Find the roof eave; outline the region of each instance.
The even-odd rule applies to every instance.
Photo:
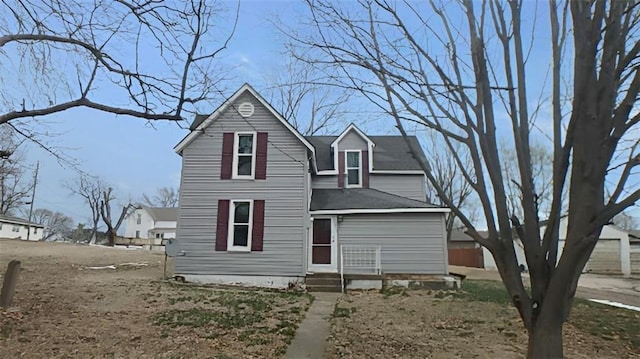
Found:
[[[194,140],[197,136],[223,113],[229,106],[233,102],[238,99],[241,95],[247,91],[250,93],[269,111],[293,134],[298,138],[303,145],[312,152],[312,165],[317,172],[316,156],[314,146],[307,140],[260,95],[247,83],[246,83],[230,97],[226,100],[194,130],[193,130],[186,136],[172,149],[181,156],[184,148]]]
[[[316,210],[311,210],[309,214],[316,215],[330,215],[353,214],[377,214],[400,213],[449,213],[451,210],[448,208],[435,207],[433,208],[396,208],[376,209],[372,208],[366,209],[338,209]]]

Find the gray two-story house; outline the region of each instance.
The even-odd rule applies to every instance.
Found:
[[[284,119],[250,85],[244,85],[209,116],[196,116],[188,135],[174,148],[182,157],[181,187],[176,238],[180,255],[176,257],[175,273],[189,281],[279,287],[302,283],[313,273],[336,273],[445,275],[447,270],[445,215],[449,210],[426,203],[424,173],[401,136],[368,136],[352,124],[338,136],[303,136]]]

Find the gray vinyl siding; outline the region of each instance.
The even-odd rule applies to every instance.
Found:
[[[368,149],[366,140],[365,140],[356,132],[352,130],[347,133],[341,140],[338,144],[338,151],[355,150],[362,150],[364,151]]]
[[[426,200],[425,184],[423,175],[405,174],[370,174],[369,187],[370,188],[412,199],[423,201]],[[331,189],[338,188],[336,176],[322,175],[322,176],[312,176],[312,188],[321,189]]]
[[[246,119],[241,118],[232,106],[183,150],[181,193],[177,237],[179,248],[186,255],[176,257],[176,273],[199,275],[244,275],[299,276],[305,273],[304,266],[308,218],[307,209],[308,183],[304,175],[308,172],[307,151],[303,144],[251,95],[245,94],[238,99],[236,104],[251,100],[255,107],[254,115]],[[265,219],[263,251],[247,253],[215,251],[217,206],[220,199],[265,199]],[[223,133],[238,131],[268,132],[267,165],[267,180],[220,180],[222,143]]]
[[[332,175],[323,175],[321,176],[312,176],[312,188],[323,189],[333,189],[338,188],[337,177],[338,176]]]
[[[443,213],[394,213],[392,214],[375,214],[347,215],[343,216],[343,221],[338,223],[338,245],[381,245],[381,250],[382,273],[425,274],[447,274],[447,260],[446,237],[443,224]]]
[[[426,199],[425,179],[423,174],[405,174],[401,175],[393,174],[371,174],[369,180],[370,187],[381,191],[416,200],[423,201],[427,200]]]

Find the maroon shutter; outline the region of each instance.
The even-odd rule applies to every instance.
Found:
[[[216,238],[215,251],[226,251],[227,249],[228,228],[230,200],[219,200],[218,202],[217,223]]]
[[[258,132],[257,135],[256,161],[255,172],[255,179],[266,179],[267,161],[267,140],[268,134],[265,132]]]
[[[253,207],[253,217],[252,238],[251,251],[263,251],[264,222],[265,200],[254,200]]]
[[[363,188],[369,188],[369,160],[368,151],[362,151],[362,162],[361,167],[363,172],[362,175],[363,182],[362,185]]]
[[[234,135],[234,133],[223,133],[222,157],[221,162],[221,179],[231,179],[232,177],[233,169],[232,171],[233,161]]]
[[[344,188],[344,182],[345,162],[345,155],[344,151],[339,151],[338,154],[338,188]]]

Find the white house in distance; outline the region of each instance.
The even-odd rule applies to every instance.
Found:
[[[640,243],[638,237],[634,231],[628,231],[611,224],[604,226],[597,244],[591,256],[584,269],[585,272],[604,274],[621,274],[625,276],[629,276],[633,273],[640,273]],[[565,244],[565,240],[567,229],[567,221],[565,217],[560,222],[559,235],[560,239],[558,247],[558,258],[560,258]],[[489,251],[483,247],[485,269],[496,269],[495,261]],[[518,239],[515,244],[517,258],[519,263],[527,267],[525,255],[521,243]],[[544,233],[545,227],[541,227],[541,233]]]
[[[124,238],[132,238],[151,239],[151,245],[161,245],[162,239],[175,238],[177,224],[178,208],[172,208],[150,207],[143,206],[138,208],[127,217],[125,224]]]
[[[44,227],[43,225],[27,221],[27,220],[15,217],[0,215],[0,238],[19,239],[26,240],[28,235],[30,241],[38,241],[42,239]],[[30,229],[31,233],[28,234]]]

